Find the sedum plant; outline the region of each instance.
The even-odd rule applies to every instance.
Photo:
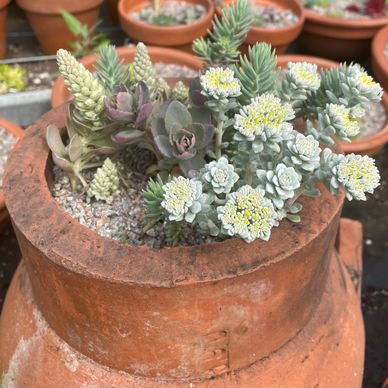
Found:
[[[348,199],[364,200],[379,185],[380,177],[374,160],[367,156],[338,154],[333,147],[338,140],[349,141],[360,133],[359,122],[369,101],[380,101],[382,89],[359,64],[342,65],[334,69],[319,71],[316,66],[308,63],[290,63],[281,77],[276,66],[276,56],[268,44],[258,43],[248,49],[247,55],[239,55],[238,48],[248,32],[251,19],[248,1],[242,0],[224,10],[222,22],[216,18],[208,40],[198,39],[192,46],[204,62],[203,72],[188,85],[183,79],[174,85],[166,85],[164,80],[155,79],[146,45],[139,43],[128,74],[111,46],[103,48],[95,77],[66,52],[60,50],[57,55],[61,71],[75,99],[70,107],[67,129],[68,141],[63,141],[57,128],[48,127],[48,141],[55,162],[82,182],[84,169],[101,165],[107,153],[116,154],[123,151],[129,172],[148,175],[148,183],[143,192],[147,229],[158,223],[164,223],[169,242],[178,243],[182,234],[190,232],[190,227],[198,228],[206,234],[220,238],[239,237],[250,243],[257,239],[268,240],[273,229],[281,222],[299,222],[302,214],[302,196],[320,196],[320,181],[336,196],[343,189]],[[116,192],[118,177],[110,159],[106,160],[86,189],[89,197],[101,200]],[[297,122],[305,124],[303,130],[298,130]]]

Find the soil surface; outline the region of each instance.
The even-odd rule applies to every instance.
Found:
[[[360,133],[358,138],[364,139],[374,135],[384,128],[387,122],[387,115],[383,104],[379,102],[371,102],[365,110],[365,114],[362,118],[360,122]]]
[[[131,13],[131,16],[145,23],[152,25],[164,26],[166,27],[170,26],[185,25],[193,23],[206,15],[206,8],[200,4],[193,4],[182,1],[168,1],[161,4],[160,6],[159,13],[155,12],[151,5],[143,8],[139,11]]]
[[[299,19],[297,15],[291,10],[287,9],[282,9],[265,5],[256,4],[252,4],[253,21],[253,25],[256,27],[271,29],[283,28],[291,25],[296,23]]]

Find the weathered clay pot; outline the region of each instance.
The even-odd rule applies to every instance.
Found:
[[[237,239],[199,246],[170,248],[158,250],[120,243],[97,235],[66,214],[52,197],[49,188],[52,183],[51,163],[45,140],[46,126],[51,123],[61,127],[65,125],[65,105],[46,114],[27,130],[27,135],[17,146],[10,157],[5,177],[5,197],[23,255],[25,265],[19,271],[9,292],[0,326],[0,373],[9,374],[17,386],[34,383],[33,387],[62,386],[64,381],[71,386],[141,387],[198,387],[280,387],[286,382],[289,387],[319,386],[323,388],[361,387],[364,346],[364,332],[359,299],[334,246],[343,197],[335,198],[325,191],[320,198],[304,198],[303,221],[299,224],[284,223],[273,232],[270,242],[259,241],[249,244]]]
[[[158,62],[167,63],[179,64],[199,71],[202,67],[202,61],[193,55],[177,50],[159,47],[148,47],[148,49],[151,59],[154,63]],[[51,103],[53,107],[57,107],[70,99],[71,97],[63,81],[63,77],[59,77],[55,82],[52,91]],[[119,57],[123,59],[127,63],[131,63],[133,60],[135,52],[135,47],[119,47],[117,50]],[[96,55],[91,55],[79,60],[88,70],[93,70],[96,63]],[[178,79],[170,79],[171,83],[175,83]]]
[[[375,36],[372,43],[372,67],[376,78],[381,84],[384,89],[388,92],[388,57],[384,54],[384,50],[388,45],[388,25],[379,31]]]
[[[0,0],[0,59],[5,57],[6,53],[6,43],[7,23],[7,7],[10,1],[11,0]]]
[[[7,120],[0,118],[0,128],[4,128],[6,131],[12,135],[17,138],[21,138],[24,134],[24,132],[20,127],[13,123]],[[5,205],[2,188],[0,185],[0,230],[1,232],[4,227],[9,219],[8,213],[6,208]]]
[[[149,0],[120,0],[118,6],[120,22],[123,30],[132,40],[155,46],[172,47],[182,49],[191,52],[191,46],[193,41],[197,38],[206,35],[209,28],[210,28],[215,8],[212,0],[187,0],[187,2],[197,4],[202,4],[208,11],[206,15],[192,24],[168,27],[163,27],[146,24],[132,17],[130,14],[150,4]]]
[[[89,26],[94,25],[97,21],[99,13],[99,8],[103,0],[53,0],[49,1],[43,0],[16,0],[17,4],[25,11],[26,15],[43,50],[47,54],[55,54],[57,50],[61,48],[70,49],[70,42],[74,41],[74,36],[68,28],[61,15],[58,10],[63,9],[71,13],[83,23]]]
[[[388,121],[385,126],[377,133],[366,138],[352,140],[352,142],[340,142],[342,150],[346,153],[357,153],[363,155],[374,155],[383,148],[388,141]],[[312,56],[296,55],[280,55],[278,58],[278,65],[284,69],[287,65],[288,62],[307,62],[316,64],[319,69],[326,69],[340,65],[336,62]],[[385,109],[388,118],[388,97],[385,92],[382,99],[382,103]]]
[[[298,22],[290,26],[282,28],[274,29],[261,28],[257,27],[252,27],[249,32],[245,42],[247,46],[252,45],[258,42],[265,42],[271,44],[276,50],[277,54],[282,54],[290,43],[296,39],[301,33],[305,20],[305,12],[303,7],[299,1],[295,0],[250,0],[254,3],[262,5],[267,5],[282,9],[291,9],[299,18]],[[227,6],[236,2],[234,0],[223,0],[223,4]],[[217,6],[216,10],[219,17],[221,16],[221,8]]]
[[[340,61],[358,61],[370,55],[370,50],[371,40],[378,31],[380,29],[388,23],[388,17],[384,17],[364,20],[365,19],[355,20],[325,16],[306,9],[306,19],[302,33],[299,38],[299,45],[301,52],[308,54],[320,56]]]

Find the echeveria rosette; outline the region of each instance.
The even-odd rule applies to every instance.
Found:
[[[259,189],[255,189],[248,185],[243,185],[237,192],[231,193],[226,196],[226,201],[225,205],[217,207],[218,217],[222,224],[221,231],[226,235],[243,238],[246,242],[251,242],[258,238],[263,240],[268,241],[270,237],[272,227],[278,225],[278,216],[270,199],[266,198],[263,190]]]
[[[265,146],[279,153],[280,149],[278,143],[285,139],[291,133],[293,126],[289,121],[294,119],[295,115],[291,105],[287,103],[282,103],[279,98],[272,94],[264,94],[252,100],[251,104],[242,107],[239,113],[234,116],[234,127],[237,132],[234,137],[235,140],[240,141],[248,140],[252,142],[252,150],[257,153],[262,151]]]
[[[320,163],[320,157],[321,149],[318,141],[311,135],[304,136],[306,135],[294,131],[292,137],[286,142],[287,152],[284,161],[288,166],[293,166],[302,173],[310,173],[319,167]]]
[[[201,108],[193,108],[189,111],[187,107],[178,101],[167,101],[157,110],[151,122],[151,131],[152,139],[158,152],[165,158],[176,162],[181,168],[186,175],[192,169],[199,170],[205,163],[204,156],[209,145],[213,137],[215,130],[211,122],[211,117],[209,112],[205,107]]]
[[[293,167],[287,167],[285,164],[281,163],[273,170],[264,170],[260,169],[256,171],[258,182],[258,187],[265,191],[267,197],[271,199],[277,209],[283,209],[285,201],[295,196],[295,191],[301,187],[301,177]]]
[[[165,209],[167,213],[167,217],[169,221],[182,221],[184,220],[189,223],[193,222],[197,214],[209,211],[209,204],[211,200],[209,195],[202,192],[202,184],[199,180],[185,178],[181,176],[174,178],[163,186],[163,199],[160,206]]]
[[[239,179],[239,175],[234,171],[234,166],[230,164],[225,156],[222,156],[219,160],[210,162],[204,166],[200,173],[201,180],[209,185],[216,194],[226,194],[230,192],[234,185]]]
[[[333,175],[330,181],[331,190],[336,194],[341,184],[344,187],[346,196],[348,200],[366,200],[366,193],[370,193],[373,194],[375,188],[379,187],[380,181],[380,175],[378,169],[375,165],[375,160],[368,156],[364,156],[353,154],[349,154],[338,159],[336,164],[332,170]]]
[[[116,93],[111,97],[105,99],[106,116],[113,122],[117,122],[126,126],[126,129],[119,131],[112,136],[113,140],[122,145],[130,144],[144,137],[145,133],[143,129],[146,121],[152,110],[153,106],[152,102],[150,101],[148,89],[145,83],[141,81],[137,84],[134,92],[129,91],[123,84],[119,86]]]

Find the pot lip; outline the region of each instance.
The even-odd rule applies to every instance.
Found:
[[[173,57],[177,58],[180,62],[190,62],[195,66],[191,67],[196,70],[200,70],[203,66],[203,62],[198,58],[191,54],[182,51],[177,49],[153,46],[147,46],[148,51],[151,57],[154,55]],[[51,100],[51,105],[55,108],[59,106],[65,102],[62,97],[65,87],[62,75],[55,80],[54,85],[52,89]],[[120,46],[122,47],[116,47],[119,57],[134,54],[136,47]],[[96,63],[97,55],[95,54],[91,54],[81,59],[80,62],[87,67],[92,65]]]
[[[164,27],[151,25],[140,21],[128,15],[124,8],[124,5],[133,0],[119,0],[118,9],[119,15],[123,20],[134,28],[138,28],[140,30],[147,30],[148,33],[160,33],[160,31],[173,34],[178,33],[184,33],[190,30],[194,30],[201,26],[206,25],[210,25],[215,11],[215,6],[212,0],[190,0],[187,2],[196,3],[201,3],[207,7],[207,13],[203,17],[190,24]],[[145,3],[147,1],[141,1]]]
[[[381,29],[375,36],[372,42],[372,58],[384,72],[388,77],[388,58],[384,54],[384,49],[385,45],[388,45],[388,25]]]
[[[7,7],[11,0],[0,0],[0,10],[1,10],[6,7]]]
[[[257,34],[264,35],[262,34],[275,35],[279,35],[288,34],[292,32],[296,31],[302,28],[305,22],[306,16],[306,12],[304,8],[298,0],[289,0],[290,4],[291,3],[297,8],[298,12],[297,11],[298,20],[297,22],[289,26],[271,29],[260,27],[251,26],[250,31],[249,29],[249,34]],[[260,0],[250,0],[256,3],[283,3],[283,1],[275,0],[270,1]],[[217,5],[216,9],[218,17],[221,17],[221,8]],[[227,4],[236,2],[234,0],[228,0]],[[287,9],[291,9],[290,7],[286,7]]]
[[[336,66],[339,66],[339,63],[325,58],[318,57],[307,55],[291,54],[288,54],[284,55],[278,55],[277,58],[277,65],[282,66],[282,64],[286,65],[289,62],[306,62],[315,64],[320,67],[324,68],[328,68]]]
[[[66,7],[60,7],[59,6],[57,10],[47,9],[43,6],[39,6],[40,1],[36,0],[33,1],[29,0],[16,0],[17,5],[25,11],[36,14],[48,15],[52,15],[59,16],[60,14],[58,9]],[[100,7],[104,0],[89,0],[90,4],[86,7],[81,5],[85,2],[81,0],[77,2],[77,7],[74,7],[74,9],[66,9],[70,12],[75,15],[79,13],[88,11]],[[43,3],[47,4],[45,1]]]
[[[306,9],[305,8],[306,22],[319,24],[331,27],[335,27],[342,30],[344,29],[348,29],[379,28],[386,25],[388,22],[388,16],[386,16],[374,19],[352,19],[338,18],[330,16],[322,15],[316,12]]]
[[[373,149],[377,147],[381,147],[388,142],[388,96],[387,92],[384,92],[381,102],[384,107],[386,113],[387,119],[384,127],[374,135],[361,139],[348,142],[341,142],[341,146],[345,153],[356,152],[360,152],[367,153]]]
[[[170,287],[210,282],[244,275],[286,259],[289,255],[299,251],[318,237],[320,233],[327,229],[339,214],[344,197],[342,190],[338,197],[334,197],[323,188],[321,199],[302,198],[305,206],[302,223],[293,225],[285,220],[274,231],[269,242],[258,240],[250,244],[236,238],[204,245],[177,247],[157,249],[130,244],[125,244],[99,235],[80,223],[65,212],[53,197],[49,188],[46,174],[49,159],[49,150],[46,143],[45,134],[47,125],[53,122],[63,128],[67,103],[62,106],[47,113],[27,130],[26,136],[17,144],[9,158],[4,178],[4,190],[6,203],[14,224],[18,231],[49,260],[55,264],[84,276],[116,283],[135,284],[145,286]],[[319,214],[320,218],[312,216],[310,210],[317,207],[317,200],[322,210]],[[28,204],[24,198],[29,198]]]

